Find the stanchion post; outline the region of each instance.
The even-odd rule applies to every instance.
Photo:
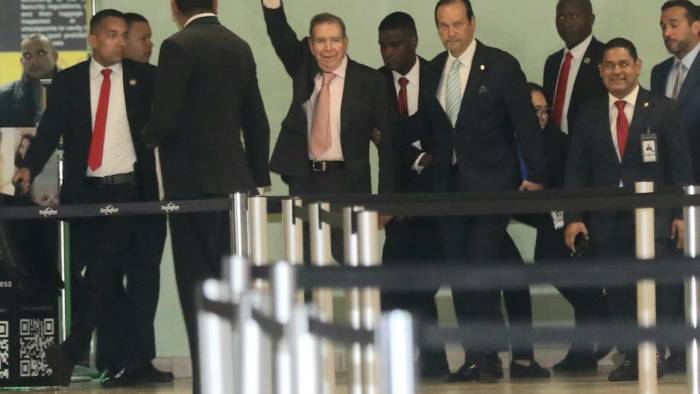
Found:
[[[684,251],[686,256],[692,258],[700,257],[700,207],[694,206],[684,207],[684,220],[686,228]],[[696,329],[700,326],[700,293],[698,277],[694,276],[689,278],[685,282],[685,291],[686,321],[691,328]],[[697,339],[694,339],[688,343],[686,353],[688,389],[690,394],[700,394],[700,345]],[[700,186],[689,186],[685,188],[685,193],[689,195],[696,195],[700,194]]]
[[[231,255],[222,258],[222,283],[227,286],[228,301],[235,305],[241,304],[244,295],[250,288],[250,265],[247,259],[240,256]],[[232,371],[228,372],[232,375],[232,381],[236,388],[235,394],[242,394],[242,383],[245,364],[247,358],[244,354],[244,349],[241,345],[242,332],[247,320],[249,317],[239,309],[236,321],[231,324],[231,348],[233,367]]]
[[[236,376],[238,376],[236,394],[256,394],[271,393],[270,364],[272,366],[270,342],[263,332],[260,326],[253,317],[253,309],[264,311],[266,300],[269,304],[269,294],[263,294],[260,290],[253,290],[243,294],[240,300],[238,314],[238,327],[239,334],[238,339],[239,363]]]
[[[294,340],[292,348],[295,388],[295,394],[323,394],[321,340],[309,332],[309,306],[301,305],[296,305],[294,309],[292,320],[290,325],[291,335]]]
[[[393,311],[383,315],[379,327],[375,332],[375,342],[379,352],[380,361],[379,365],[380,377],[381,394],[415,394],[416,387],[415,383],[414,356],[414,345],[413,322],[410,314],[404,311]]]
[[[639,260],[649,260],[655,258],[654,208],[640,208],[635,210],[636,236],[636,255]],[[639,344],[638,353],[639,384],[640,394],[654,394],[658,393],[657,368],[657,350],[655,342],[644,342]],[[637,308],[638,324],[642,327],[654,327],[656,323],[656,288],[654,280],[642,280],[637,283]],[[654,182],[636,182],[635,187],[635,193],[654,193]]]
[[[248,203],[250,238],[250,261],[253,266],[263,266],[268,264],[269,260],[269,252],[267,230],[268,219],[267,208],[267,198],[263,196],[253,196],[248,198]],[[256,280],[252,287],[259,288],[264,288],[265,284],[263,280]]]
[[[359,267],[359,256],[357,226],[354,222],[354,217],[355,213],[363,209],[359,207],[344,207],[343,212],[344,254],[345,266]],[[362,394],[363,387],[362,366],[362,347],[359,343],[354,343],[348,347],[347,357],[348,373],[348,390],[349,394]],[[358,329],[362,328],[360,288],[352,288],[346,291],[346,301],[348,312],[348,319],[350,326],[354,329]]]
[[[293,361],[291,353],[291,347],[294,340],[290,335],[290,331],[288,328],[292,318],[293,309],[295,304],[296,282],[295,273],[291,265],[285,262],[279,262],[273,266],[271,281],[272,287],[272,294],[273,316],[275,320],[287,328],[283,337],[274,344],[275,354],[273,380],[273,389],[275,394],[295,394],[294,389],[295,385],[293,373]]]
[[[238,192],[240,193],[229,194],[230,206],[229,212],[230,228],[230,238],[231,254],[237,256],[248,257],[249,248],[248,241],[247,199],[247,194]]]
[[[287,262],[294,265],[303,264],[303,220],[295,218],[294,211],[294,206],[301,206],[301,200],[292,198],[282,200],[282,217],[283,225],[284,257]]]
[[[311,264],[317,266],[326,266],[332,263],[331,246],[330,225],[322,222],[320,209],[329,209],[329,204],[325,203],[311,203],[309,206],[309,223],[310,249]],[[331,394],[335,392],[335,348],[332,342],[325,340],[322,343],[323,370],[323,394]],[[322,289],[320,288],[313,291],[314,302],[317,306],[320,314],[320,319],[325,322],[333,322],[333,294],[331,289]]]
[[[380,265],[380,261],[378,235],[378,216],[377,212],[364,211],[357,214],[359,258],[360,265],[369,267]],[[363,327],[370,330],[374,329],[379,319],[380,313],[380,295],[378,289],[367,288],[362,290],[362,319]],[[376,370],[376,353],[373,345],[367,345],[363,351],[363,378],[364,394],[378,394]]]
[[[235,393],[234,378],[231,372],[235,370],[234,361],[232,326],[231,321],[203,309],[201,303],[205,300],[216,302],[228,302],[230,298],[229,289],[225,283],[212,279],[207,279],[203,283],[198,293],[199,305],[198,312],[199,350],[201,385],[202,392],[210,394],[228,394]]]

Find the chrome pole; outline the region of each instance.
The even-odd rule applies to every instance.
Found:
[[[297,305],[294,309],[290,329],[294,340],[292,344],[292,348],[295,388],[295,394],[322,394],[323,390],[321,341],[310,333],[309,328],[309,306]]]
[[[309,230],[311,254],[311,264],[317,266],[327,266],[332,263],[331,246],[330,226],[322,222],[320,209],[329,209],[329,204],[311,203],[309,206]],[[335,348],[332,342],[325,340],[322,342],[323,372],[323,378],[324,382],[323,391],[324,394],[330,394],[335,392]],[[314,289],[313,294],[314,302],[318,307],[320,314],[320,319],[325,322],[332,322],[334,317],[333,304],[333,294],[331,289]]]
[[[253,266],[264,266],[269,264],[269,253],[267,227],[268,223],[267,202],[267,198],[263,196],[253,196],[248,198],[248,204],[250,236],[250,259]],[[264,288],[266,285],[263,280],[256,280],[253,286],[256,288]]]
[[[359,256],[357,226],[353,223],[355,213],[363,209],[359,207],[344,207],[343,212],[344,254],[345,266],[359,267]],[[349,394],[362,394],[363,389],[362,364],[362,346],[356,342],[348,346],[347,358],[348,372],[348,388]],[[353,288],[346,291],[346,301],[348,312],[348,319],[350,326],[354,329],[358,329],[362,328],[362,323],[361,294],[359,288]]]
[[[636,234],[636,255],[639,260],[650,260],[655,258],[654,208],[640,208],[635,210]],[[656,363],[657,357],[657,348],[655,343],[648,341],[639,344],[638,349],[639,389],[641,394],[657,394],[658,388]],[[654,327],[656,323],[656,288],[654,280],[640,280],[637,284],[637,313],[639,327]],[[654,182],[636,182],[634,191],[639,194],[644,193],[654,193]]]
[[[228,394],[235,393],[234,380],[232,371],[235,371],[232,351],[234,342],[232,332],[232,324],[230,320],[221,317],[200,307],[198,311],[199,349],[201,385],[203,393],[214,394]],[[206,301],[219,302],[228,302],[230,298],[229,289],[226,284],[213,279],[206,279],[201,287],[201,299]]]
[[[684,207],[684,219],[686,231],[685,236],[684,252],[687,257],[696,258],[700,256],[700,208],[696,206]],[[696,329],[700,326],[700,293],[698,277],[694,276],[689,278],[685,282],[685,296],[686,320],[689,326]],[[700,346],[697,339],[694,339],[688,343],[686,353],[688,389],[690,394],[700,394]],[[700,186],[689,186],[685,188],[685,193],[689,195],[696,195],[700,194]]]
[[[287,328],[282,338],[276,342],[275,349],[274,376],[273,388],[275,394],[294,394],[294,390],[295,384],[293,370],[293,361],[291,351],[293,341],[288,328],[292,319],[292,315],[295,303],[296,287],[296,279],[294,270],[290,264],[285,262],[279,262],[273,266],[271,279],[272,291],[272,296],[273,316],[275,320]]]
[[[414,365],[413,361],[415,357],[414,350],[413,322],[410,313],[396,310],[385,314],[382,318],[379,328],[375,333],[375,342],[380,354],[380,361],[381,393],[388,394],[416,394]]]
[[[360,265],[368,267],[380,265],[380,258],[378,236],[378,216],[377,212],[364,211],[357,214],[358,234],[358,244]],[[375,328],[379,319],[380,313],[380,294],[378,289],[374,288],[367,288],[362,290],[362,318],[363,328],[371,330]],[[378,382],[376,374],[376,353],[373,345],[367,345],[363,351],[363,378],[364,394],[378,394]]]
[[[238,192],[240,193],[229,194],[230,206],[229,212],[230,228],[230,236],[231,254],[243,257],[248,257],[249,250],[248,239],[247,201],[247,194]]]

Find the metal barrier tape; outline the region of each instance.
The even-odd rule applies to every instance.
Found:
[[[199,308],[209,313],[215,314],[219,317],[233,322],[233,321],[237,320],[238,310],[238,305],[227,302],[223,302],[210,300],[202,296],[199,301]]]
[[[317,319],[311,318],[309,320],[309,332],[319,337],[333,341],[337,343],[350,344],[359,343],[365,345],[374,343],[374,331],[363,329],[355,329],[336,325],[329,323],[323,322]]]
[[[252,317],[258,324],[263,331],[270,337],[275,340],[281,339],[284,335],[284,326],[272,318],[269,317],[259,310],[253,309],[252,312]]]

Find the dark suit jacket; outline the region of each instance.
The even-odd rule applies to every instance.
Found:
[[[593,187],[618,188],[621,180],[624,188],[634,190],[634,183],[638,181],[654,181],[656,190],[667,187],[689,185],[692,181],[692,170],[685,131],[680,123],[675,103],[671,100],[664,98],[653,98],[649,91],[640,88],[622,162],[618,160],[612,138],[607,94],[590,101],[580,112],[578,129],[571,142],[566,171],[565,188],[570,189]],[[586,223],[592,239],[597,242],[606,242],[613,234],[619,214],[603,211],[590,212]],[[641,134],[648,131],[657,134],[657,163],[642,163]],[[670,210],[656,209],[655,214],[655,229],[657,238],[666,238],[670,235],[671,214]],[[566,212],[566,223],[584,220],[580,212]],[[629,226],[622,225],[629,228],[630,236],[634,236],[633,222],[629,219]]]
[[[533,108],[525,77],[516,59],[504,51],[484,45],[477,41],[472,65],[456,126],[452,126],[437,98],[439,84],[448,55],[445,51],[431,61],[428,81],[423,90],[433,134],[435,154],[433,160],[436,191],[446,191],[453,150],[456,152],[460,179],[460,191],[514,190],[522,182],[516,142],[516,135],[528,172],[528,180],[544,184],[546,180],[546,163],[542,146],[542,134]]]
[[[63,136],[64,152],[64,181],[61,191],[61,203],[81,203],[92,135],[92,123],[90,89],[90,61],[85,61],[58,73],[52,82],[50,98],[38,128],[36,137],[32,142],[24,162],[34,176],[39,173],[57,146],[61,135]],[[139,133],[150,117],[150,106],[156,69],[151,65],[125,60],[122,62],[123,70],[124,92],[128,119],[137,160],[135,167],[138,189],[143,200],[157,200],[158,193],[153,150],[145,146],[141,141]]]
[[[432,169],[429,165],[419,173],[411,169],[420,155],[424,153],[432,155],[433,151],[432,137],[429,125],[426,121],[425,106],[425,100],[420,93],[420,90],[427,80],[426,76],[429,66],[429,62],[418,56],[420,64],[418,103],[417,111],[411,116],[400,116],[397,125],[394,147],[398,160],[399,168],[396,169],[397,178],[396,182],[397,192],[428,192],[432,190],[431,177]],[[382,66],[379,70],[386,78],[388,91],[392,94],[392,103],[398,109],[398,100],[392,71]],[[420,148],[415,145],[420,142]]]
[[[347,66],[341,109],[341,145],[346,168],[347,182],[359,193],[371,193],[371,181],[369,157],[369,149],[372,131],[375,127],[382,132],[382,143],[379,149],[380,166],[379,179],[380,192],[390,192],[394,190],[394,172],[396,158],[391,148],[396,125],[398,111],[391,101],[391,96],[387,89],[384,76],[375,70],[349,59]],[[290,177],[308,177],[310,173],[308,158],[308,126],[307,117],[303,105],[312,95],[314,88],[314,79],[319,71],[318,65],[309,48],[308,38],[299,40],[287,21],[283,7],[276,9],[268,9],[263,6],[267,31],[276,53],[282,62],[287,72],[293,78],[293,94],[292,101],[275,146],[270,163],[271,170],[282,175],[283,180],[288,181]]]
[[[159,146],[165,192],[168,198],[190,198],[208,195],[220,195],[238,191],[248,191],[270,184],[268,167],[269,141],[269,126],[258,85],[255,62],[249,45],[235,34],[220,24],[216,17],[204,17],[193,21],[186,27],[163,42],[160,51],[152,118],[143,132],[143,138],[148,144]],[[241,140],[242,129],[245,146]]]
[[[572,134],[575,132],[577,116],[580,109],[585,102],[599,95],[606,93],[599,71],[598,66],[602,59],[604,45],[594,37],[586,51],[575,81],[570,100],[567,117],[569,133]],[[549,105],[553,107],[557,82],[562,61],[564,54],[564,48],[548,57],[545,63],[543,81],[543,85]],[[588,63],[585,59],[589,59]]]
[[[700,111],[698,110],[700,107],[700,56],[698,56],[689,70],[679,93],[677,104],[681,122],[687,132],[691,158],[693,162],[694,178],[694,185],[700,181]],[[667,80],[674,63],[674,58],[672,57],[653,67],[651,75],[651,90],[654,95],[662,97],[665,96]]]
[[[33,96],[32,83],[25,75],[21,79],[12,82],[0,87],[0,127],[35,127],[40,116]]]

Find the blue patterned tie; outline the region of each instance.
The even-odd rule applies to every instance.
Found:
[[[461,64],[459,60],[455,59],[447,76],[446,83],[446,94],[445,107],[446,113],[454,128],[455,124],[456,125],[461,105],[462,98],[462,94],[460,76],[460,68]]]

